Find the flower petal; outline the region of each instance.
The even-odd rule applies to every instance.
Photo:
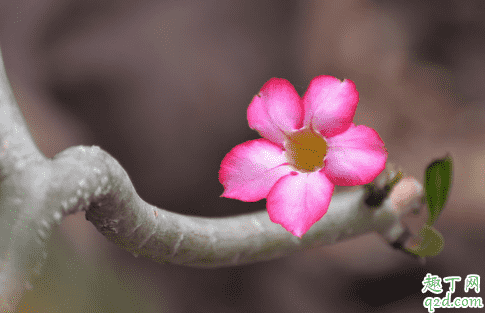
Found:
[[[334,190],[334,186],[322,172],[306,173],[301,173],[293,172],[279,179],[268,195],[267,200],[267,208],[269,216],[272,222],[280,224],[288,231],[301,238],[310,228],[316,222],[326,213]]]
[[[303,98],[303,104],[305,113],[304,118],[303,125],[307,126],[311,124],[313,128],[319,131],[323,136],[328,137],[334,136],[347,130],[350,126],[353,120],[359,99],[359,94],[353,81],[345,79],[342,83],[339,79],[331,76],[322,75],[314,78],[311,82]]]
[[[269,192],[278,179],[285,175],[288,175],[293,169],[287,163],[283,150],[275,144],[268,140],[263,138],[245,142],[234,147],[223,159],[219,173],[219,180],[225,189],[221,197],[232,198],[247,202],[258,201],[266,197]]]
[[[345,132],[333,137],[327,138],[328,149],[324,167],[322,170],[335,185],[346,186],[350,186],[366,184],[372,181],[384,170],[388,154],[383,142],[377,132],[373,129],[363,125],[357,126],[353,125]]]
[[[261,136],[283,147],[285,138],[284,133],[300,128],[302,124],[302,112],[301,99],[292,84],[287,79],[272,78],[262,87],[258,95],[254,96],[252,101],[247,110],[247,116],[250,128],[258,131]]]

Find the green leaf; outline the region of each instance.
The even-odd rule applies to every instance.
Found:
[[[452,180],[452,159],[448,154],[445,158],[434,160],[427,168],[425,174],[425,197],[427,202],[428,212],[428,219],[426,224],[430,226],[434,224],[443,209],[450,191]]]
[[[444,246],[444,239],[442,235],[434,228],[432,226],[424,225],[424,227],[420,230],[419,234],[422,238],[422,242],[418,245],[407,249],[408,251],[421,257],[427,257],[434,256],[440,253]]]

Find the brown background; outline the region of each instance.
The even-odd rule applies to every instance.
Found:
[[[485,81],[485,6],[482,1],[364,1],[360,0],[308,1],[249,0],[183,1],[19,0],[0,5],[0,41],[7,71],[23,113],[39,147],[48,158],[73,145],[99,145],[119,160],[128,172],[140,196],[149,203],[178,213],[207,216],[224,216],[264,209],[266,202],[246,203],[218,197],[224,189],[216,178],[222,158],[234,145],[260,137],[247,126],[246,109],[252,97],[271,76],[289,79],[302,96],[312,77],[323,74],[354,80],[361,97],[354,123],[368,125],[379,132],[389,152],[389,160],[402,166],[407,173],[421,180],[427,163],[450,152],[454,160],[454,184],[447,208],[436,225],[447,240],[444,252],[422,265],[388,247],[374,233],[334,246],[317,249],[280,260],[248,266],[214,270],[202,270],[154,263],[136,258],[105,240],[81,214],[68,217],[54,234],[45,271],[24,298],[18,312],[398,312],[425,312],[421,302],[432,293],[421,294],[422,281],[427,272],[442,276],[476,274],[485,275],[483,243],[485,192],[485,112],[484,105]],[[454,296],[483,296],[472,292],[465,295],[461,281]]]

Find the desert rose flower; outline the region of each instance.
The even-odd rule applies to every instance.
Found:
[[[302,99],[291,83],[285,79],[273,78],[266,82],[258,94],[254,97],[247,110],[247,116],[250,128],[256,130],[264,138],[248,141],[234,147],[223,159],[219,173],[219,180],[224,187],[223,197],[249,202],[254,202],[266,198],[268,214],[272,222],[280,224],[288,231],[301,238],[313,224],[323,217],[329,206],[335,185],[344,186],[364,185],[371,182],[384,170],[387,158],[387,152],[381,139],[374,129],[362,125],[356,126],[353,121],[359,98],[355,85],[351,80],[341,81],[334,77],[322,75],[314,78]]]

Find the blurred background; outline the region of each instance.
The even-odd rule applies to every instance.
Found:
[[[441,277],[474,274],[484,275],[485,175],[485,21],[485,1],[362,0],[306,1],[286,0],[210,1],[19,0],[0,4],[0,42],[7,72],[20,106],[38,146],[48,158],[73,145],[97,145],[112,154],[127,170],[139,195],[149,203],[176,213],[205,216],[225,216],[265,209],[265,200],[251,204],[219,197],[224,189],[217,179],[220,162],[233,146],[260,136],[248,127],[246,110],[253,97],[270,77],[287,78],[302,96],[313,77],[323,74],[354,80],[361,97],[354,122],[377,129],[389,152],[389,160],[401,166],[406,173],[423,181],[424,170],[431,161],[450,153],[454,161],[454,183],[447,207],[435,226],[445,236],[445,251],[423,265],[391,248],[373,233],[333,246],[320,248],[279,260],[247,266],[209,270],[158,264],[129,254],[107,241],[81,213],[64,219],[49,245],[49,256],[42,275],[34,281],[34,289],[26,293],[19,307],[20,312],[425,312],[422,303],[432,293],[421,294],[422,282],[427,272]],[[465,292],[463,280],[452,297],[485,295]],[[453,309],[458,312],[472,309]]]

